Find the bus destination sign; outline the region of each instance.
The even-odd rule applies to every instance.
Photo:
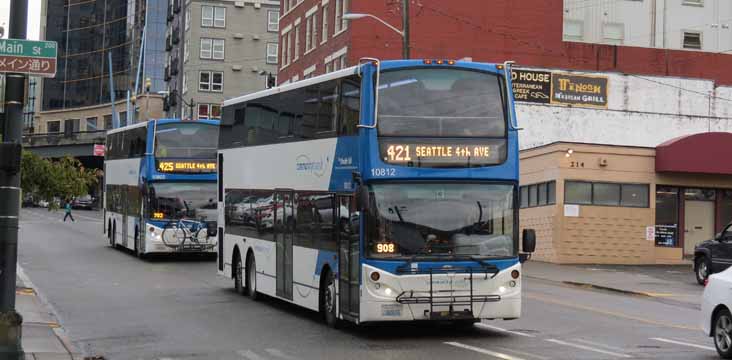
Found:
[[[185,160],[165,160],[157,162],[157,171],[165,173],[214,173],[217,169],[217,165],[215,161]]]
[[[505,157],[505,149],[504,140],[482,143],[465,143],[461,141],[450,143],[429,141],[429,142],[396,141],[386,140],[381,138],[381,156],[383,161],[387,163],[419,167],[454,167],[490,165],[500,163]]]

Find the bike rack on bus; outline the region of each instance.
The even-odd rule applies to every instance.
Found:
[[[467,267],[433,268],[421,270],[415,268],[399,267],[396,272],[405,275],[412,275],[429,274],[429,293],[411,290],[402,292],[397,296],[396,301],[401,304],[429,304],[429,309],[424,311],[425,315],[434,320],[459,320],[475,318],[474,303],[497,302],[501,300],[500,295],[475,295],[473,283],[474,274],[484,274],[487,280],[490,273],[493,279],[499,272],[498,268],[490,264],[483,264],[481,268]],[[468,275],[469,285],[469,295],[456,295],[457,290],[435,290],[433,286],[433,277],[436,274]],[[455,311],[455,307],[466,307],[470,310]],[[446,307],[448,310],[441,309]]]

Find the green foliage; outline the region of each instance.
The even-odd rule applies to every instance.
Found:
[[[94,170],[85,169],[79,161],[68,156],[57,161],[42,158],[25,150],[22,157],[21,172],[21,188],[25,194],[30,194],[34,199],[48,201],[50,207],[57,206],[52,199],[57,197],[63,200],[87,194],[90,187],[96,184],[97,180]]]

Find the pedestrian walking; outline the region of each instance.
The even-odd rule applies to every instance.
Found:
[[[67,200],[65,206],[65,215],[63,220],[65,223],[67,218],[71,218],[71,222],[75,222],[71,212],[72,209],[70,200]]]

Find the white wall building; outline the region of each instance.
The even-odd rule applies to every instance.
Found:
[[[569,41],[671,49],[686,49],[699,51],[732,53],[732,1],[726,0],[619,0],[615,1],[599,0],[564,0],[564,17],[563,36],[565,41]]]
[[[661,143],[680,136],[706,132],[732,132],[732,86],[715,86],[714,81],[708,80],[628,75],[616,73],[567,72],[571,74],[607,76],[607,108],[590,108],[517,102],[516,106],[518,123],[524,130],[520,132],[520,147],[526,149],[561,141],[628,146],[655,147]]]

